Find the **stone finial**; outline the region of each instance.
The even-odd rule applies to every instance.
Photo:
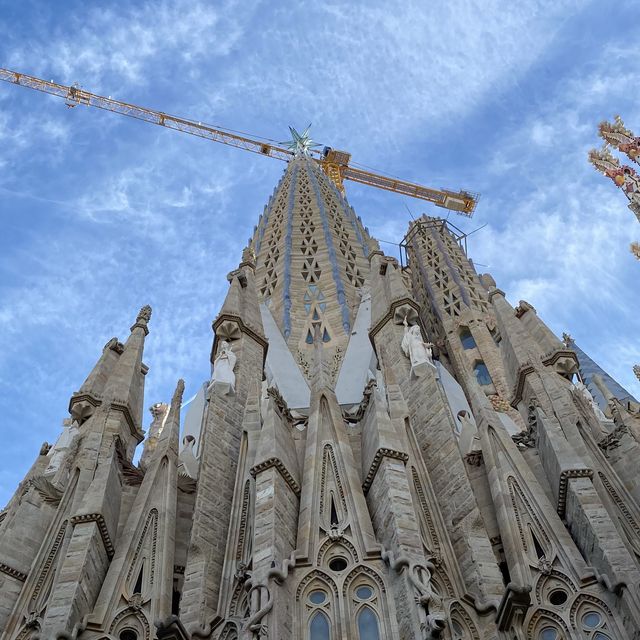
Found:
[[[640,379],[640,365],[637,364],[633,366],[633,371],[639,381]]]
[[[571,343],[575,342],[574,341],[571,335],[565,332],[563,332],[562,336],[562,340],[565,345],[565,346],[569,347]]]
[[[136,323],[148,323],[151,317],[152,309],[149,305],[144,305],[140,310],[136,318]]]

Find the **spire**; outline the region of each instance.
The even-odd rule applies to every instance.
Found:
[[[147,305],[141,308],[131,329],[131,333],[123,348],[122,352],[109,377],[104,390],[105,399],[113,405],[121,407],[131,420],[137,431],[141,433],[143,405],[144,378],[148,369],[142,362],[145,338],[149,334],[148,325],[151,315],[151,307]]]
[[[368,276],[368,234],[351,208],[330,179],[313,160],[300,151],[290,162],[255,232],[252,243],[256,250],[256,283],[260,299],[269,309],[281,334],[298,362],[311,360],[314,342],[319,339],[323,348],[344,351],[349,340],[360,301],[359,291],[366,283]],[[300,367],[306,375],[306,365]],[[319,338],[315,333],[319,326]]]

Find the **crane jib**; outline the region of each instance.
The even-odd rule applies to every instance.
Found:
[[[285,161],[290,160],[293,154],[289,149],[217,128],[198,122],[88,92],[77,85],[66,86],[25,74],[0,68],[0,80],[47,93],[64,99],[69,108],[81,105],[95,107],[238,148]],[[342,191],[344,179],[426,201],[466,216],[471,217],[477,204],[478,196],[465,191],[453,192],[442,189],[433,189],[395,178],[360,169],[349,165],[350,153],[325,148],[331,152],[326,157],[315,149],[310,151],[311,158],[317,162]]]

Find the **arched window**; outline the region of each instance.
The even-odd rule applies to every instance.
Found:
[[[462,345],[465,350],[472,349],[477,347],[476,343],[468,327],[462,327],[460,333],[460,338]]]
[[[313,616],[310,623],[309,636],[310,640],[330,640],[330,628],[328,620],[324,613],[317,611]]]
[[[366,606],[359,611],[357,618],[358,631],[359,635],[359,640],[380,640],[379,627],[377,617],[370,607]],[[368,588],[368,587],[362,587],[359,589]]]
[[[474,367],[474,373],[479,384],[485,386],[493,384],[492,379],[486,366],[483,361],[477,361]]]

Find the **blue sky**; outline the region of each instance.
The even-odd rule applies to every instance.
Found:
[[[598,144],[597,123],[618,113],[640,135],[639,5],[631,0],[610,3],[561,0],[520,2],[490,0],[322,2],[180,1],[86,3],[0,0],[0,65],[198,120],[282,141],[289,126],[312,124],[317,141],[352,152],[354,161],[430,186],[468,189],[483,194],[476,215],[469,221],[451,214],[452,222],[467,231],[488,225],[469,238],[469,252],[481,271],[490,271],[513,304],[526,298],[555,332],[569,331],[581,347],[637,396],[640,390],[630,367],[640,361],[637,317],[640,265],[627,250],[640,229],[622,194],[586,162],[587,149]],[[60,99],[2,83],[0,90],[0,328],[0,402],[3,444],[0,450],[0,503],[6,502],[44,442],[56,439],[72,392],[78,388],[110,337],[125,338],[138,309],[148,302],[154,310],[144,359],[149,366],[145,406],[169,400],[177,378],[185,377],[188,398],[208,375],[212,323],[226,291],[225,274],[237,266],[241,250],[284,167],[283,163],[97,110],[66,108]],[[410,215],[442,213],[427,204],[349,183],[348,199],[378,239],[399,242]]]

